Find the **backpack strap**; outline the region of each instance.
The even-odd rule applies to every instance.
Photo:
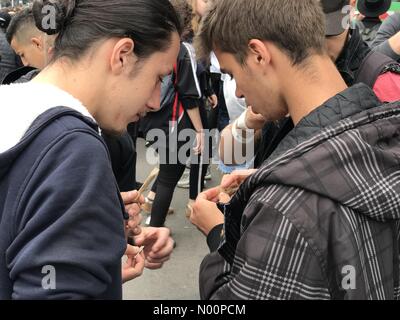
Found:
[[[174,83],[175,90],[176,92],[174,100],[172,117],[172,121],[177,124],[178,123],[179,123],[182,118],[184,111],[182,104],[179,100],[179,95],[177,91],[178,77],[178,73],[177,64],[175,64],[174,67],[174,72],[175,76]]]
[[[394,64],[399,64],[389,57],[380,53],[376,51],[371,51],[363,60],[355,78],[355,83],[363,83],[367,85],[372,89],[374,85],[379,76],[384,70],[388,71],[387,66]]]
[[[177,118],[177,114],[178,112],[177,107],[179,103],[178,96],[178,92],[177,94],[176,89],[178,81],[177,65],[175,63],[174,68],[174,81],[175,95],[173,107],[172,112],[172,121],[175,122]]]

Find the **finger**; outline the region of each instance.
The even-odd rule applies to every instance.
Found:
[[[133,217],[133,216],[137,215],[141,212],[141,208],[140,208],[139,204],[131,204],[133,205],[129,205],[125,207],[126,212],[131,216]]]
[[[133,224],[128,226],[130,231],[131,231],[130,237],[131,235],[131,237],[134,236],[132,237],[139,236],[141,234],[142,230],[142,229],[139,225]]]
[[[137,227],[133,229],[133,234],[134,236],[139,235],[141,234],[142,230],[140,226]]]
[[[222,178],[221,185],[222,188],[228,188],[233,186],[237,186],[237,185],[242,183],[245,179],[257,171],[258,170],[252,169],[254,170],[237,170],[233,172],[229,175],[226,175]]]
[[[134,203],[140,203],[140,204],[144,203],[144,197],[136,190],[133,191],[125,192],[120,193],[125,205],[128,205]]]
[[[231,187],[232,185],[236,185],[238,182],[238,176],[237,176],[233,174],[229,174],[231,175],[224,175],[221,181],[221,185],[220,186],[225,189]]]
[[[169,229],[165,228],[158,228],[157,232],[156,232],[152,235],[152,239],[156,241],[154,243],[151,247],[151,251],[152,253],[156,253],[158,252],[165,247],[168,242],[170,238],[170,233]]]
[[[140,229],[139,231],[140,227],[140,222],[137,222],[133,220],[129,220],[127,226],[128,229],[131,230],[134,234],[135,235],[139,235],[141,231]]]
[[[138,256],[135,260],[131,260],[131,264],[124,267],[123,272],[123,278],[124,282],[132,280],[142,275],[145,265],[145,259],[143,255],[138,255]]]
[[[143,252],[139,253],[141,254],[136,255],[136,256],[133,260],[135,261],[133,261],[135,268],[139,265],[143,270],[144,267],[146,258]]]
[[[163,264],[169,260],[170,260],[170,256],[165,256],[167,257],[159,258],[154,258],[148,257],[146,258],[146,262],[154,264]]]
[[[139,252],[140,248],[141,247],[133,246],[128,244],[127,247],[126,252],[125,250],[125,255],[130,256],[134,256]]]
[[[161,269],[163,265],[164,264],[158,264],[150,263],[146,261],[145,264],[145,268],[152,270],[154,270]]]
[[[206,190],[203,192],[199,194],[197,199],[200,200],[214,201],[216,198],[216,202],[218,200],[220,189],[219,187],[215,187],[217,188],[213,188]]]
[[[162,260],[166,258],[169,258],[166,260],[168,260],[173,251],[173,247],[174,243],[173,239],[170,237],[169,238],[165,243],[164,246],[157,251],[156,252],[152,250],[149,253],[146,257],[147,259],[158,260]],[[152,261],[150,262],[154,262],[156,261]]]
[[[142,231],[140,235],[134,237],[135,244],[138,246],[146,246],[145,251],[148,252],[153,249],[152,248],[152,247],[158,236],[159,229],[166,229],[169,235],[169,229],[165,228],[144,227],[141,227]],[[150,244],[152,245],[150,247],[149,243]]]
[[[231,201],[231,197],[227,194],[223,192],[222,191],[219,195],[219,202],[224,203],[222,204],[226,204],[230,202]]]
[[[257,172],[257,169],[248,169],[246,170],[236,170],[232,172],[232,176],[233,175],[241,177],[247,177],[251,175],[256,172]]]
[[[140,225],[141,222],[143,217],[142,214],[139,213],[139,214],[132,216],[130,216],[128,223],[129,224],[130,222],[131,226],[133,224]],[[134,225],[133,227],[135,227]]]

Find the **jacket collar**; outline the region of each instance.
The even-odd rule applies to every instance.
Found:
[[[348,86],[352,86],[356,80],[356,74],[359,69],[362,62],[371,50],[368,46],[363,40],[357,27],[350,30],[349,37],[343,49],[336,62],[337,69],[338,69]]]
[[[351,87],[331,98],[300,121],[294,128],[282,141],[274,152],[269,158],[268,162],[272,159],[274,159],[288,150],[293,148],[310,138],[321,130],[342,120],[350,117],[365,110],[371,109],[377,107],[382,104],[371,89],[364,84],[360,83]]]

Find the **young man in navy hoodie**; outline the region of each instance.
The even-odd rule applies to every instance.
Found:
[[[144,267],[152,269],[161,267],[172,252],[173,242],[167,229],[145,228],[139,233],[135,219],[127,224],[128,214],[135,212],[141,201],[136,191],[125,195],[125,206],[112,172],[109,154],[105,144],[99,133],[99,128],[113,134],[122,134],[130,122],[138,120],[145,111],[159,108],[160,92],[160,78],[171,71],[178,53],[180,25],[175,12],[167,0],[110,0],[106,2],[98,0],[58,1],[35,1],[33,8],[37,28],[50,35],[58,33],[52,59],[49,65],[29,83],[0,87],[3,106],[0,118],[0,250],[0,299],[122,299],[122,282],[140,275]],[[46,25],[45,6],[53,6],[57,17],[55,25]],[[134,239],[136,248],[128,247],[125,232],[127,225],[137,233]],[[125,251],[128,256],[127,263],[121,268],[121,259]],[[142,254],[138,246],[144,246]]]

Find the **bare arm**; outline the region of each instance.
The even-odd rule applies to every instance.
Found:
[[[239,119],[224,129],[221,134],[221,139],[219,149],[221,159],[225,165],[239,165],[238,160],[242,162],[247,150],[254,150],[255,146],[260,139],[263,126],[265,125],[265,119],[260,115],[253,113],[250,106],[242,116],[242,120]],[[243,116],[245,125],[241,124],[243,121]],[[248,128],[246,131],[244,127]]]

